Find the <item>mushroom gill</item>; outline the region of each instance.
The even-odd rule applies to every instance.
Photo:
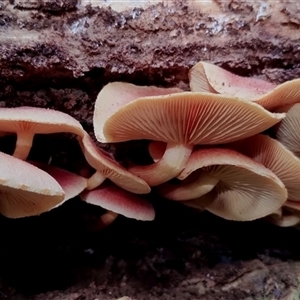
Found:
[[[282,143],[286,148],[293,152],[296,156],[300,158],[300,134],[299,136],[300,128],[300,102],[295,104],[289,105],[280,108],[278,111],[286,113],[286,118],[283,119],[278,125],[274,126],[276,134],[276,139]]]
[[[87,187],[88,190],[91,190],[97,187],[107,178],[109,179],[117,185],[128,191],[138,194],[145,194],[149,193],[151,189],[147,183],[142,179],[131,173],[123,167],[116,161],[110,156],[96,145],[91,138],[86,132],[81,140],[79,139],[80,146],[87,161],[96,171],[88,180]]]
[[[0,152],[0,159],[1,163],[0,174],[0,213],[7,217],[15,218],[38,215],[52,209],[63,202],[65,197],[64,191],[57,181],[51,176],[42,170],[26,162],[12,156]]]
[[[95,133],[100,142],[119,142],[144,139],[167,142],[165,153],[160,160],[150,165],[144,166],[135,166],[130,168],[131,172],[142,178],[151,186],[159,185],[177,176],[183,169],[190,155],[195,144],[215,144],[232,142],[258,133],[272,126],[284,118],[285,114],[273,114],[254,103],[245,100],[208,93],[177,92],[170,94],[158,95],[136,98],[132,96],[129,102],[128,92],[136,95],[141,88],[130,84],[113,83],[103,88],[107,91],[99,93],[96,103],[95,111],[101,111],[101,121],[95,113],[94,119]],[[121,100],[125,93],[127,99]],[[142,88],[147,91],[147,86]],[[148,87],[151,91],[154,87]]]
[[[228,145],[224,145],[224,147],[232,149],[243,154],[260,163],[273,172],[284,184],[288,192],[288,200],[300,201],[300,160],[290,151],[278,141],[268,136],[260,134]]]
[[[213,213],[228,220],[247,221],[263,217],[272,213],[281,207],[287,198],[287,192],[283,184],[273,172],[266,168],[261,164],[254,161],[248,157],[241,154],[233,150],[216,148],[199,149],[192,153],[186,167],[178,177],[180,179],[184,179],[191,175],[194,171],[200,169],[206,172],[211,176],[216,177],[219,181],[210,192],[196,199],[182,202],[190,206],[204,208]]]

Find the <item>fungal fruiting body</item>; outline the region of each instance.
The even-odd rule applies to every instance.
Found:
[[[104,228],[120,215],[139,220],[149,221],[155,218],[154,206],[142,195],[150,193],[151,189],[169,199],[178,201],[198,209],[205,209],[225,219],[244,221],[264,218],[280,226],[293,226],[300,222],[300,135],[300,78],[277,85],[258,79],[241,77],[206,62],[199,62],[189,71],[190,91],[184,91],[178,88],[165,88],[153,86],[138,86],[130,83],[112,82],[103,87],[96,99],[93,120],[95,137],[101,143],[120,143],[135,140],[150,140],[149,151],[153,163],[146,165],[130,164],[125,166],[116,161],[114,157],[100,148],[78,121],[67,114],[49,109],[28,107],[0,108],[0,136],[11,133],[18,135],[13,156],[0,153],[1,166],[0,175],[0,213],[11,218],[37,215],[50,210],[77,196],[87,203],[104,207],[108,211],[98,220]],[[35,134],[46,134],[59,132],[71,133],[76,135],[87,165],[94,171],[94,175],[83,177],[55,167],[34,162],[26,162]],[[266,135],[267,128],[272,133],[272,137]]]
[[[0,174],[0,213],[7,217],[14,218],[37,215],[50,210],[64,201],[65,194],[62,188],[54,178],[42,170],[26,162],[6,154],[0,152],[0,159],[1,163]]]
[[[116,83],[113,88],[111,83],[107,89],[114,91],[105,93],[105,97],[97,97],[96,110],[105,111],[102,115],[102,120],[98,122],[99,114],[94,116],[95,135],[102,142],[121,142],[131,140],[144,139],[167,142],[166,149],[160,160],[151,165],[145,166],[132,166],[130,171],[142,178],[151,186],[155,186],[175,177],[183,170],[194,146],[198,144],[210,145],[235,141],[258,133],[278,123],[285,115],[271,113],[255,103],[240,99],[209,93],[202,93],[180,92],[164,95],[145,96],[138,98],[133,98],[139,93],[133,93],[133,97],[128,97],[123,101],[124,88],[129,91],[141,88],[130,84]],[[118,99],[118,105],[115,105],[115,99]]]
[[[284,185],[274,173],[262,165],[243,155],[233,150],[217,148],[208,148],[195,151],[191,156],[186,167],[179,177],[180,179],[184,179],[191,175],[196,170],[201,169],[206,172],[211,176],[216,177],[218,181],[214,188],[208,193],[196,199],[184,202],[185,204],[197,207],[198,206],[202,207],[225,219],[236,220],[252,220],[263,217],[270,214],[280,208],[287,199],[287,191]]]
[[[259,104],[265,108],[272,111],[285,105],[300,102],[300,79],[291,80],[277,86],[271,83],[258,79],[244,77],[236,75],[210,63],[204,62],[199,62],[189,71],[190,87],[192,91],[203,92],[207,91],[209,92],[221,94],[234,97],[239,97]]]
[[[41,108],[31,107],[19,107],[15,108],[0,108],[0,131],[17,133],[17,138],[15,150],[13,156],[25,160],[28,155],[32,145],[33,138],[35,134],[45,134],[65,132],[69,133],[73,133],[82,137],[84,131],[80,123],[69,115],[59,111]]]

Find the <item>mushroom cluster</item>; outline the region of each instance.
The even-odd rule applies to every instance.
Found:
[[[281,220],[275,224],[282,226],[292,223],[282,221],[286,214],[293,216],[293,222],[299,218],[300,204],[300,159],[300,140],[297,133],[300,128],[300,115],[297,111],[300,107],[300,80],[296,79],[277,85],[258,79],[241,77],[209,63],[199,62],[189,71],[190,91],[185,91],[174,88],[160,88],[152,86],[137,86],[129,83],[117,82],[110,83],[101,90],[96,100],[94,115],[94,129],[97,140],[103,143],[117,143],[133,140],[150,140],[148,151],[152,158],[152,163],[147,165],[130,165],[128,170],[147,182],[155,192],[171,200],[180,201],[186,205],[211,212],[226,219],[240,221],[246,221],[261,218]]]
[[[138,194],[150,193],[150,188],[147,183],[124,168],[107,153],[97,147],[78,121],[67,114],[51,109],[27,107],[19,107],[15,108],[0,108],[0,126],[2,135],[13,134],[17,136],[14,152],[10,155],[0,152],[1,167],[0,174],[0,213],[6,217],[15,218],[38,215],[50,210],[79,195],[83,201],[104,207],[108,212],[102,216],[100,221],[106,226],[110,223],[120,214],[140,220],[153,220],[155,214],[152,205]],[[51,165],[33,161],[26,161],[32,146],[33,139],[35,134],[62,133],[60,132],[75,134],[78,140],[86,160],[94,171],[93,175],[87,178],[56,167]],[[112,183],[101,184],[108,177]]]
[[[152,163],[143,166],[132,160],[126,167],[115,160],[113,156],[99,148],[77,120],[64,113],[50,109],[26,107],[10,108],[0,108],[0,121],[1,135],[13,133],[18,135],[13,156],[1,153],[2,165],[0,183],[0,214],[13,218],[36,215],[50,210],[78,195],[83,201],[105,208],[108,212],[100,218],[104,226],[112,222],[118,214],[139,220],[153,220],[155,215],[153,205],[141,195],[148,194],[152,190],[170,200],[180,201],[184,204],[202,210],[207,210],[225,219],[240,221],[246,221],[263,218],[280,226],[294,226],[300,222],[300,142],[298,135],[300,128],[300,78],[277,85],[258,79],[241,77],[209,63],[199,62],[189,71],[190,91],[184,91],[178,88],[165,88],[153,86],[140,86],[123,82],[112,82],[102,88],[95,101],[93,123],[96,140],[101,143],[121,143],[129,141],[148,140],[149,144],[146,155],[152,157]],[[45,134],[63,132],[76,135],[83,154],[93,173],[87,178],[53,166],[27,160],[35,134]]]

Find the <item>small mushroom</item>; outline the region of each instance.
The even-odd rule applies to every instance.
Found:
[[[118,214],[124,215],[125,217],[137,219],[138,220],[149,221],[153,220],[155,216],[155,212],[151,204],[139,195],[133,194],[118,187],[112,184],[105,183],[95,189],[88,191],[84,191],[80,196],[82,200],[86,201],[88,203],[99,206],[103,208]]]
[[[130,167],[130,171],[142,178],[151,186],[159,185],[177,176],[183,169],[190,155],[195,144],[215,144],[232,142],[256,134],[272,126],[281,120],[286,115],[282,114],[272,114],[256,104],[245,100],[208,93],[179,92],[160,96],[136,97],[137,94],[147,95],[145,86],[140,92],[141,87],[123,83],[111,83],[100,92],[96,101],[94,118],[95,134],[99,142],[119,142],[144,139],[167,142],[166,150],[161,160],[151,165]],[[148,87],[151,92],[152,87]],[[130,93],[135,96],[130,97]]]
[[[87,133],[85,133],[82,139],[78,139],[80,144],[84,155],[87,161],[96,171],[88,180],[87,187],[88,190],[91,190],[98,186],[107,178],[109,179],[117,185],[128,191],[138,194],[148,194],[151,190],[149,186],[145,181],[133,174],[128,171],[124,168],[105,152],[102,149],[98,148]]]
[[[90,219],[86,219],[86,225],[89,231],[96,232],[97,232],[104,229],[115,221],[119,214],[111,211],[108,211],[103,214],[102,215],[95,218]]]
[[[288,209],[283,207],[266,217],[265,216],[265,220],[275,225],[282,227],[290,227],[295,226],[300,223],[300,214],[293,210],[294,209]]]
[[[262,164],[273,172],[284,184],[288,192],[288,199],[291,200],[300,201],[300,160],[290,151],[278,141],[268,136],[261,134],[224,146],[241,153]]]
[[[184,170],[177,178],[184,179],[191,175],[195,171],[200,169],[206,172],[211,176],[215,177],[219,180],[215,187],[208,193],[196,199],[183,202],[190,206],[204,208],[213,213],[226,219],[241,221],[253,220],[270,214],[280,208],[287,198],[287,192],[283,184],[275,174],[261,164],[254,161],[248,157],[241,154],[233,150],[217,148],[198,149],[193,152]]]
[[[9,218],[15,218],[38,215],[42,213],[50,210],[64,201],[65,194],[62,188],[54,178],[42,170],[26,162],[6,154],[0,152],[0,159],[1,163],[0,174],[0,213]]]
[[[194,66],[189,72],[190,87],[192,92],[208,92],[221,94],[233,97],[237,97],[250,100],[260,105],[269,110],[273,110],[284,105],[299,102],[300,100],[300,79],[291,80],[277,86],[269,82],[258,79],[239,76],[232,73],[224,69],[209,63],[201,61]]]
[[[15,150],[12,156],[25,160],[28,155],[32,145],[34,134],[47,134],[64,132],[71,133],[81,136],[83,135],[84,131],[80,123],[72,117],[62,112],[54,110],[34,107],[17,107],[15,108],[0,108],[0,125],[1,131],[15,133],[17,134],[17,138]]]
[[[299,136],[300,128],[300,103],[295,103],[297,104],[288,105],[281,108],[277,110],[281,112],[286,112],[286,118],[279,123],[275,126],[276,134],[276,139],[281,142],[284,146],[294,153],[296,156],[300,158],[300,134]]]
[[[41,169],[50,175],[59,183],[63,190],[65,195],[64,199],[65,200],[58,205],[60,205],[64,203],[64,202],[77,196],[84,190],[87,188],[87,179],[83,177],[73,173],[54,166],[48,164],[44,164],[35,162],[31,162],[32,164]]]
[[[119,214],[111,211],[108,211],[102,215],[99,219],[99,221],[98,221],[100,226],[98,226],[98,230],[102,229],[108,226],[115,221]]]

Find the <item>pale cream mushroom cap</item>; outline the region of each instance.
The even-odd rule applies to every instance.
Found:
[[[64,203],[64,202],[77,196],[85,189],[87,188],[87,179],[81,176],[63,169],[50,165],[35,162],[31,162],[32,164],[46,172],[56,180],[62,188],[65,194],[64,201],[59,204],[60,205]]]
[[[65,113],[56,110],[44,108],[21,106],[23,107],[7,108],[0,108],[0,125],[1,131],[10,132],[28,131],[33,132],[37,134],[46,134],[62,132],[74,133],[82,137],[84,132],[80,123],[75,119],[69,115]]]
[[[103,132],[107,142],[119,142],[133,140],[147,139],[188,145],[193,144],[215,144],[226,143],[248,137],[261,132],[273,126],[285,117],[285,114],[277,114],[269,112],[257,104],[244,100],[211,93],[199,93],[183,92],[164,96],[146,97],[134,100],[121,108],[108,119],[107,119],[103,128]]]
[[[263,95],[272,90],[276,87],[276,85],[260,79],[245,77],[240,76],[232,73],[218,66],[204,61],[200,61],[189,70],[189,74],[190,86],[191,90],[197,92],[208,92],[224,94],[230,96],[242,98],[251,100]]]
[[[0,159],[1,163],[0,174],[0,213],[7,217],[14,218],[37,215],[50,210],[62,202],[63,202],[65,195],[63,189],[55,179],[42,170],[28,163],[21,160],[0,152]]]
[[[98,95],[95,104],[93,121],[95,136],[97,140],[103,143],[108,142],[103,132],[103,128],[108,118],[115,114],[121,108],[125,105],[136,99],[143,97],[152,96],[158,96],[181,92],[183,90],[176,88],[162,88],[154,86],[139,86],[128,83],[122,82],[112,82],[103,87],[103,88]]]
[[[203,61],[198,63],[189,71],[190,87],[193,92],[207,92],[218,93],[229,96],[238,97],[249,100],[261,105],[268,110],[273,110],[286,104],[295,103],[300,101],[300,79],[295,79],[281,84],[277,86],[269,82],[254,78],[249,78],[236,75],[224,69],[212,64]]]
[[[27,157],[31,148],[33,139],[35,134],[47,134],[64,132],[76,134],[83,137],[84,131],[81,125],[77,120],[65,113],[51,109],[32,107],[17,107],[15,108],[0,108],[0,125],[1,131],[16,133],[17,134],[17,138],[15,150],[12,156],[25,160]]]
[[[94,169],[104,177],[109,179],[117,185],[128,191],[138,194],[148,194],[151,190],[149,186],[145,181],[131,173],[123,167],[109,155],[105,152],[96,146],[88,134],[85,134],[83,138],[79,140],[82,150],[87,161]]]
[[[94,118],[95,134],[100,141],[111,142],[121,142],[131,140],[147,139],[166,142],[167,144],[166,150],[161,160],[149,166],[136,166],[129,168],[131,172],[142,178],[152,187],[163,183],[178,175],[183,169],[195,144],[215,144],[231,142],[259,133],[279,122],[286,115],[282,114],[273,114],[256,104],[245,100],[208,93],[195,93],[187,92],[167,93],[164,89],[165,94],[136,98],[141,87],[120,83],[114,88],[106,89],[106,96],[97,99]],[[97,110],[102,113],[102,121],[96,122],[101,117],[96,115]],[[123,91],[127,88],[127,92]]]
[[[282,208],[266,217],[265,220],[271,223],[280,227],[290,227],[295,226],[300,223],[300,214],[292,209],[282,207]]]
[[[217,215],[226,219],[241,221],[246,221],[260,218],[270,214],[280,208],[287,198],[287,192],[283,184],[274,173],[262,165],[243,155],[233,150],[216,148],[203,149],[193,152],[184,171],[178,177],[181,179],[185,179],[196,170],[201,169],[205,171],[210,175],[220,179],[215,187],[208,193],[197,199],[189,201],[185,201],[184,203],[191,206],[204,208]]]
[[[284,184],[288,192],[288,196],[289,200],[300,201],[300,161],[294,154],[278,141],[266,135],[260,134],[225,146],[237,151],[245,155],[262,164],[273,172]]]
[[[182,90],[178,88],[162,88],[154,86],[139,86],[128,83],[120,82],[113,82],[108,84],[101,90],[96,99],[94,113],[93,122],[96,139],[101,142],[107,142],[107,140],[103,133],[103,127],[107,119],[125,105],[138,98],[148,96],[155,96],[181,92]],[[131,172],[143,179],[151,186],[164,182],[181,172],[181,171],[184,166],[185,162],[184,158],[189,156],[191,149],[187,150],[187,155],[183,153],[181,156],[183,159],[177,161],[177,164],[172,163],[171,165],[163,160],[158,164],[147,167],[138,168],[137,170],[131,170]],[[166,152],[169,157],[181,150],[175,147]]]

